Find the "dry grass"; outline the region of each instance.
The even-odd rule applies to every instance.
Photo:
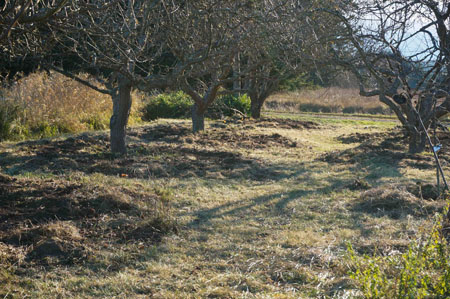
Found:
[[[380,103],[377,97],[363,97],[359,95],[359,90],[352,88],[347,88],[332,87],[326,88],[304,90],[296,92],[284,92],[273,95],[266,101],[264,108],[268,110],[284,111],[291,112],[296,112],[300,111],[305,112],[344,113],[385,114],[390,114],[389,109],[384,104]]]
[[[58,73],[37,72],[21,79],[10,87],[0,90],[3,98],[22,107],[23,111],[20,115],[20,120],[16,120],[16,127],[20,123],[21,128],[16,128],[23,135],[39,135],[47,137],[62,133],[77,132],[98,129],[107,129],[112,110],[111,96],[96,92],[92,89]],[[130,121],[131,125],[140,121],[140,112],[144,95],[134,91],[133,96],[134,101]],[[79,76],[97,86],[102,86],[85,74]]]
[[[129,153],[127,157],[114,158],[107,153],[107,135],[100,132],[65,138],[0,145],[0,171],[9,175],[0,179],[0,192],[7,201],[0,201],[0,217],[24,220],[18,224],[11,220],[0,224],[15,226],[0,230],[0,257],[5,256],[0,273],[0,295],[15,297],[50,298],[149,298],[351,298],[358,293],[348,275],[347,242],[351,242],[357,255],[402,253],[421,228],[430,226],[432,213],[441,209],[445,203],[441,200],[425,201],[405,187],[418,179],[416,166],[421,162],[420,180],[433,184],[435,169],[431,166],[432,156],[408,156],[400,134],[387,132],[386,122],[344,122],[316,119],[314,123],[300,119],[271,119],[260,121],[209,122],[206,133],[195,136],[190,133],[190,122],[180,120],[163,120],[129,129]],[[70,263],[56,260],[44,262],[31,253],[42,244],[68,253]],[[33,230],[40,236],[26,244],[8,243],[8,236],[17,234],[17,229],[24,235]],[[442,151],[445,172],[449,172],[448,151]],[[176,219],[176,229],[164,220]],[[164,209],[162,220],[153,213]],[[65,234],[70,242],[59,242]],[[24,219],[34,219],[31,225]]]

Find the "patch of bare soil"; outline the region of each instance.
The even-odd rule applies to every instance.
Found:
[[[189,143],[191,139],[193,143],[205,146],[206,145],[214,147],[226,146],[226,147],[250,149],[264,149],[270,147],[289,147],[293,148],[298,146],[297,142],[291,140],[277,133],[269,134],[250,134],[243,131],[239,132],[231,130],[221,130],[213,129],[205,135],[196,135],[188,140],[184,140]]]
[[[143,128],[133,129],[127,134],[130,136],[136,137],[144,141],[153,141],[171,143],[183,143],[183,139],[184,137],[192,135],[192,129],[182,125],[174,124],[168,124],[166,125],[159,125]]]
[[[350,183],[343,187],[351,190],[366,190],[371,188],[370,184],[365,180],[363,179],[355,179]]]
[[[122,172],[127,174],[127,176],[143,178],[152,177],[206,177],[220,179],[225,177],[232,178],[240,178],[244,177],[249,179],[258,180],[272,179],[280,174],[266,165],[262,162],[257,160],[243,157],[242,154],[218,150],[206,150],[181,146],[177,147],[163,146],[144,146],[145,155],[137,156],[132,159],[122,162],[118,160],[108,162],[108,165],[103,165],[114,173],[120,168]],[[98,171],[98,167],[94,165],[93,170]],[[109,172],[104,168],[102,172]]]
[[[17,179],[0,174],[0,248],[0,255],[10,259],[15,254],[17,261],[25,265],[34,264],[51,265],[73,263],[88,259],[93,249],[103,243],[126,242],[134,236],[139,236],[139,241],[150,242],[159,242],[162,236],[168,233],[176,231],[176,225],[167,217],[154,207],[160,206],[163,201],[157,194],[140,193],[136,191],[114,187],[93,186],[80,183],[51,179],[44,180],[34,179]],[[145,227],[146,235],[137,232],[141,226]],[[129,225],[109,225],[115,222]],[[145,223],[140,219],[146,219]]]

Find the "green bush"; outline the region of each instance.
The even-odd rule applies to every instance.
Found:
[[[348,114],[363,113],[364,113],[364,108],[361,106],[347,106],[342,109],[342,113]]]
[[[13,137],[21,133],[21,120],[23,116],[23,107],[11,100],[0,99],[0,141],[2,141]]]
[[[387,256],[364,256],[363,258],[357,257],[351,246],[349,246],[350,257],[354,268],[350,275],[357,283],[361,290],[364,298],[450,298],[450,250],[446,239],[443,235],[443,231],[447,230],[443,228],[443,220],[449,208],[446,208],[442,215],[438,216],[434,226],[429,235],[411,243],[405,253],[401,255]]]
[[[185,118],[190,115],[191,107],[193,103],[192,99],[186,94],[181,91],[172,93],[163,94],[153,97],[144,105],[144,109],[142,118],[147,121],[154,120],[158,118]]]
[[[84,119],[81,120],[81,122],[86,124],[89,130],[104,130],[108,128],[109,122],[109,118],[105,117],[102,117],[102,115],[91,115],[93,116],[89,116]]]
[[[387,108],[384,108],[380,106],[376,106],[378,107],[375,107],[367,109],[367,113],[370,114],[380,114],[387,115],[392,114],[392,113],[391,109]]]
[[[230,116],[241,113],[245,115],[249,115],[251,108],[251,102],[250,97],[246,94],[237,96],[233,95],[226,95],[218,98],[208,110],[207,112],[207,116],[215,119]]]
[[[193,104],[193,100],[186,94],[181,91],[172,93],[162,94],[151,98],[144,106],[143,116],[142,118],[147,121],[154,120],[158,118],[188,118],[191,114],[191,108]],[[238,96],[228,95],[217,98],[209,108],[206,113],[206,116],[215,119],[233,115],[240,112],[245,115],[249,115],[250,112],[251,100],[246,94]]]
[[[301,103],[299,107],[300,112],[305,112],[324,113],[336,113],[340,112],[341,108],[340,106],[332,105],[321,104],[311,103]]]
[[[70,133],[73,131],[63,123],[59,123],[57,122],[51,123],[47,121],[43,120],[29,129],[31,130],[32,136],[40,138],[47,138],[56,136],[62,134],[66,133]]]

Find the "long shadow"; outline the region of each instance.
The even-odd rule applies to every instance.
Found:
[[[304,210],[298,209],[294,212],[287,208],[290,202],[295,201],[300,201],[304,198],[316,195],[322,195],[325,197],[338,190],[346,189],[349,183],[348,179],[331,178],[328,185],[320,188],[310,189],[309,190],[301,189],[292,190],[288,192],[279,192],[247,199],[229,202],[210,208],[197,210],[193,213],[185,213],[181,215],[194,217],[191,221],[185,225],[189,228],[208,232],[212,221],[231,216],[231,220],[226,220],[231,228],[236,220],[249,218],[256,219],[260,218],[265,219],[271,218],[286,219],[293,217],[298,220],[307,221],[313,220],[310,212],[316,213],[314,206],[303,206]],[[375,201],[364,201],[359,199],[346,203],[346,209],[351,215],[345,217],[346,228],[358,230],[362,236],[369,237],[373,232],[372,228],[368,228],[363,225],[365,216],[363,215],[368,215],[379,218],[386,217],[393,219],[403,219],[410,215],[420,218],[427,218],[434,212],[438,211],[441,208],[431,205],[425,207],[417,202],[413,201],[390,199]]]
[[[435,168],[433,157],[424,155],[410,154],[407,150],[407,138],[403,132],[399,130],[395,130],[388,133],[375,133],[365,134],[357,133],[349,135],[345,135],[338,138],[339,141],[345,144],[360,143],[359,145],[353,148],[324,154],[318,160],[327,162],[331,164],[347,164],[351,170],[357,171],[364,168],[368,173],[365,178],[369,180],[375,180],[384,177],[402,177],[400,170],[409,167],[421,169],[431,169]],[[450,163],[450,158],[448,149],[441,151],[441,159]]]
[[[286,214],[286,207],[292,200],[301,200],[301,198],[316,194],[323,194],[325,195],[336,190],[343,188],[348,181],[345,179],[331,179],[329,181],[330,185],[312,190],[307,190],[299,189],[291,191],[260,196],[250,199],[243,199],[238,201],[230,202],[211,208],[198,210],[192,215],[196,218],[187,224],[188,227],[200,227],[204,225],[208,225],[211,220],[221,218],[225,216],[244,217],[248,216],[253,217],[256,215],[247,213],[255,207],[270,204],[274,207],[268,211],[264,211],[265,215],[272,212],[272,216],[278,216]],[[277,215],[273,215],[274,212]]]
[[[276,180],[285,178],[291,174],[292,170],[286,169],[286,165],[276,165],[256,159],[248,158],[239,153],[228,150],[223,150],[219,145],[212,149],[206,149],[207,142],[215,143],[226,137],[218,135],[219,140],[197,137],[198,146],[187,146],[183,138],[187,136],[188,129],[178,126],[157,126],[130,133],[136,141],[129,144],[129,154],[125,157],[115,157],[109,153],[108,142],[108,137],[100,134],[90,136],[86,134],[61,140],[52,141],[46,140],[30,141],[17,144],[14,153],[10,152],[0,153],[0,167],[7,173],[11,175],[23,174],[29,172],[49,173],[59,175],[73,171],[87,173],[101,173],[107,175],[134,178],[152,178],[185,177],[197,176],[212,179],[235,178],[240,179],[244,178],[256,181]],[[263,136],[238,136],[236,140],[231,133],[227,137],[227,142],[241,146],[237,141],[242,140],[243,144],[260,146],[263,142],[279,144],[289,147],[295,146],[290,141],[278,134]]]

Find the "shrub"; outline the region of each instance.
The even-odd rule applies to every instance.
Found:
[[[151,98],[145,104],[143,110],[143,114],[142,118],[147,121],[154,120],[158,118],[185,118],[189,116],[193,102],[191,98],[188,95],[181,91],[165,94],[161,94]]]
[[[151,98],[145,104],[143,111],[143,119],[148,121],[157,119],[158,118],[188,118],[191,114],[191,108],[194,103],[190,96],[181,91],[162,94]],[[215,119],[233,115],[239,112],[247,116],[250,112],[251,100],[246,94],[238,96],[228,95],[220,97],[212,104],[206,112],[206,116]]]
[[[340,112],[341,108],[340,106],[323,104],[307,103],[301,103],[299,107],[299,110],[303,112],[307,112],[324,113],[336,113]]]
[[[241,113],[244,115],[250,115],[251,101],[247,94],[237,96],[235,95],[226,95],[218,98],[209,109],[207,113],[208,117],[215,118],[215,119],[230,116]]]
[[[364,108],[361,106],[347,106],[349,107],[344,107],[342,110],[343,113],[350,114],[360,113],[364,113]]]
[[[368,108],[367,111],[368,114],[381,114],[388,115],[393,113],[393,111],[389,108],[384,108],[380,106],[378,106],[376,107]]]
[[[365,256],[361,259],[356,256],[351,246],[349,246],[350,257],[354,267],[351,276],[358,284],[365,298],[450,298],[450,249],[445,238],[443,236],[448,227],[443,228],[443,220],[449,208],[446,208],[442,215],[437,216],[434,226],[428,236],[421,238],[411,243],[405,253],[401,255],[385,256]]]

